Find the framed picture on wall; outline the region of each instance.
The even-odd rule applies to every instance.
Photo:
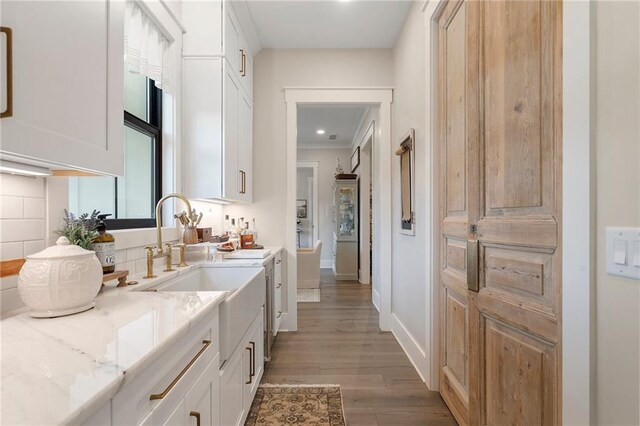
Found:
[[[297,218],[301,219],[305,218],[306,220],[307,216],[307,200],[305,199],[298,199],[297,202]]]
[[[351,171],[352,173],[356,170],[359,165],[360,161],[360,147],[358,146],[352,155],[351,158],[350,165],[351,163]]]
[[[409,131],[404,135],[400,141],[400,147],[395,151],[400,160],[401,210],[401,223],[400,234],[415,236],[415,156],[414,152],[415,146],[415,133],[414,129],[409,129]]]

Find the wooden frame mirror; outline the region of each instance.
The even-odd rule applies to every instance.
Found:
[[[401,139],[400,146],[396,151],[396,155],[400,158],[401,212],[401,223],[400,234],[415,236],[415,230],[415,157],[414,148],[415,132],[412,127]]]

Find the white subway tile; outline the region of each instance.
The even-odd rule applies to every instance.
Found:
[[[136,272],[136,263],[137,262],[133,261],[131,262],[127,262],[119,263],[121,264],[116,263],[116,270],[125,270],[129,271],[130,274],[135,274]]]
[[[135,261],[135,272],[138,273],[145,273],[146,271],[146,262],[144,259],[140,259]]]
[[[24,218],[45,219],[45,200],[42,198],[35,198],[25,197],[24,200]]]
[[[23,242],[12,242],[10,243],[0,243],[0,260],[18,259],[24,257]]]
[[[16,288],[18,284],[19,275],[14,275],[1,278],[0,279],[0,290],[5,290],[13,288]]]
[[[43,250],[45,246],[44,240],[36,240],[32,241],[25,241],[24,244],[24,255],[25,257]]]
[[[24,306],[19,296],[17,288],[13,288],[9,289],[0,291],[0,312],[3,314],[13,310],[18,309]]]
[[[45,194],[45,182],[43,178],[39,178],[6,174],[0,174],[0,195],[10,195],[26,197],[35,197],[44,198]]]
[[[126,262],[126,250],[116,250],[115,254],[116,256],[115,261],[116,265],[122,263]]]
[[[16,196],[5,196],[3,195],[0,200],[0,219],[19,219],[23,218],[23,198]]]
[[[144,250],[144,247],[134,247],[136,248],[132,248],[126,249],[126,261],[133,261],[141,259],[146,258],[146,254]]]
[[[0,241],[5,242],[12,242],[32,240],[44,240],[45,229],[44,224],[44,220],[38,219],[5,219],[0,221]]]

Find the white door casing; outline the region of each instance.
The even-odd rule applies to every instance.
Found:
[[[288,312],[283,314],[282,330],[293,331],[297,330],[297,301],[296,228],[296,188],[297,156],[297,104],[362,104],[378,106],[380,110],[377,142],[373,156],[373,169],[374,213],[373,218],[374,228],[373,279],[380,283],[380,329],[388,332],[391,327],[391,269],[392,265],[391,252],[392,223],[391,212],[391,115],[392,87],[345,87],[341,88],[299,87],[284,87],[287,116],[286,126],[287,156],[287,195],[286,226],[287,283]]]

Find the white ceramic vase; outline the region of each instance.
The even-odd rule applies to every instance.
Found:
[[[18,287],[19,294],[25,305],[31,309],[30,315],[34,317],[54,317],[73,314],[85,311],[95,306],[95,298],[101,287],[103,274],[100,262],[93,251],[86,250],[76,245],[71,245],[69,240],[65,237],[60,237],[57,241],[55,246],[49,247],[40,252],[27,257],[26,261],[20,272]]]

